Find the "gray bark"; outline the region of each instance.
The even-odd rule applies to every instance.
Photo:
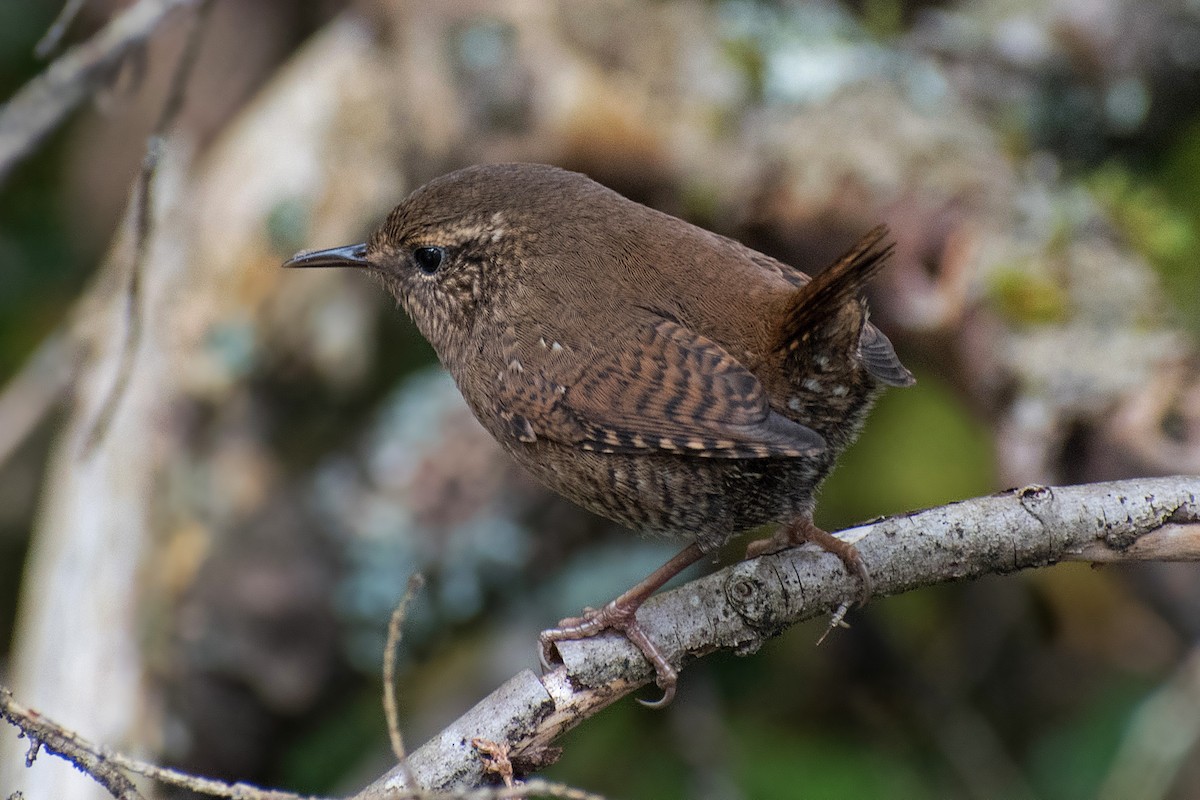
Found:
[[[1179,476],[1060,487],[1033,486],[871,522],[842,532],[840,537],[857,545],[874,579],[877,599],[944,582],[1005,573],[1067,561],[1200,560],[1200,476]],[[478,786],[485,781],[483,762],[470,743],[476,737],[508,745],[515,760],[540,761],[539,754],[562,734],[606,706],[653,680],[653,671],[637,649],[621,636],[606,635],[587,640],[559,643],[563,664],[540,677],[527,669],[514,677],[409,756],[408,767],[425,790],[440,790]],[[650,599],[638,613],[639,623],[678,668],[718,649],[752,654],[766,640],[799,622],[828,612],[856,594],[857,586],[837,559],[808,546],[736,564]],[[399,766],[357,795],[358,799],[381,798],[405,785]]]

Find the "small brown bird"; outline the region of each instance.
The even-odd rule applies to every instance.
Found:
[[[618,598],[541,634],[543,664],[550,662],[557,640],[585,638],[611,628],[623,632],[654,665],[665,706],[675,694],[676,672],[636,622],[636,610],[662,584],[739,532],[771,522],[784,523],[772,537],[750,544],[747,558],[810,541],[838,556],[861,581],[863,601],[870,595],[870,579],[855,548],[812,524],[814,491],[857,434],[880,387],[914,383],[886,336],[869,322],[859,290],[884,264],[890,252],[882,225],[815,278],[740,244],[639,204],[577,173],[537,164],[503,164],[465,168],[429,182],[400,203],[367,243],[298,254],[285,267],[361,267],[378,276],[429,340],[478,419],[517,461],[549,487],[601,516],[640,530],[692,541],[676,557]]]

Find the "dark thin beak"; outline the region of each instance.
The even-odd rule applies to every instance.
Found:
[[[366,258],[367,244],[354,244],[330,249],[311,251],[302,251],[283,263],[283,268],[347,267],[365,268],[370,266]]]

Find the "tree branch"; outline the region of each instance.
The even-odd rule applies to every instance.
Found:
[[[892,595],[943,582],[1009,572],[1066,561],[1110,562],[1143,560],[1200,561],[1200,476],[1179,476],[1053,488],[1033,486],[876,521],[841,532],[840,537],[857,545],[874,579],[877,596]],[[541,677],[528,670],[518,674],[409,756],[407,767],[427,791],[478,785],[483,781],[484,764],[470,742],[477,737],[507,745],[514,763],[529,765],[543,763],[551,742],[601,709],[652,680],[653,672],[639,652],[623,637],[610,635],[558,645],[564,664]],[[827,612],[855,593],[856,585],[837,559],[806,547],[739,563],[650,599],[638,614],[641,626],[677,667],[720,649],[749,654],[791,625]],[[374,800],[404,786],[404,772],[397,767],[357,795],[358,800]]]
[[[889,595],[952,580],[998,574],[1064,561],[1200,561],[1200,476],[1181,476],[1054,488],[1033,486],[876,521],[842,532],[841,538],[856,544],[872,572],[878,595]],[[586,792],[539,781],[481,790],[489,764],[480,743],[529,772],[553,760],[551,742],[604,707],[652,680],[652,669],[624,637],[606,636],[558,645],[564,664],[540,678],[527,669],[510,680],[387,774],[355,796],[355,800],[413,797],[485,798],[543,796],[591,798]],[[721,648],[747,654],[791,625],[838,606],[858,590],[855,582],[830,555],[801,548],[739,563],[651,599],[638,614],[641,624],[677,667]],[[273,800],[297,796],[241,784],[229,785],[142,763],[94,744],[15,702],[10,692],[0,686],[0,717],[16,725],[31,742],[27,763],[41,747],[71,760],[118,798],[136,800],[141,796],[125,774],[126,770],[213,796]]]
[[[237,800],[322,800],[316,797],[255,787],[245,783],[229,784],[221,781],[199,777],[134,759],[88,740],[51,719],[18,703],[7,688],[0,684],[0,718],[17,727],[30,744],[26,762],[30,767],[40,748],[67,760],[102,786],[117,800],[143,800],[144,795],[139,792],[126,773],[140,774],[165,784],[186,789],[209,796]]]
[[[34,53],[39,58],[49,58],[59,46],[68,29],[82,9],[86,0],[67,0],[51,26],[35,46]]]
[[[105,752],[90,745],[73,732],[66,729],[17,703],[7,688],[0,686],[0,718],[18,727],[22,735],[29,740],[29,749],[26,758],[27,766],[32,765],[40,749],[44,747],[50,753],[66,758],[94,779],[118,800],[142,800],[142,796],[128,777],[113,763]]]
[[[73,381],[78,347],[77,341],[67,332],[57,330],[48,335],[8,383],[0,388],[0,419],[4,419],[4,425],[0,427],[0,466],[4,465],[52,410],[59,404]]]
[[[83,452],[89,455],[103,439],[132,378],[136,354],[140,346],[143,332],[143,275],[155,224],[153,189],[166,137],[183,107],[186,88],[197,58],[202,35],[213,0],[200,0],[182,51],[172,75],[168,93],[154,130],[149,138],[132,197],[133,209],[131,216],[133,226],[134,245],[125,292],[125,334],[114,381],[84,438]]]
[[[113,74],[130,51],[144,42],[165,18],[178,7],[195,4],[198,0],[139,0],[113,19],[91,39],[65,53],[0,107],[0,184],[6,178],[11,169],[47,135],[100,84]]]

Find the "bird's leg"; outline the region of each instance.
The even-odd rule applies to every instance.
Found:
[[[598,610],[586,609],[582,617],[562,619],[556,628],[543,631],[539,637],[542,665],[549,669],[556,642],[589,638],[609,629],[622,632],[643,654],[655,668],[657,685],[664,691],[663,697],[656,702],[638,701],[651,708],[662,708],[671,702],[675,693],[677,674],[660,650],[646,635],[636,620],[636,611],[650,596],[676,575],[703,557],[704,553],[697,544],[691,544],[639,583]]]
[[[859,605],[865,605],[872,595],[873,583],[858,550],[854,545],[843,540],[816,526],[809,515],[804,515],[791,522],[783,525],[770,537],[753,541],[747,546],[746,559],[774,553],[809,542],[838,557],[843,563],[848,573],[857,577],[860,583]]]

